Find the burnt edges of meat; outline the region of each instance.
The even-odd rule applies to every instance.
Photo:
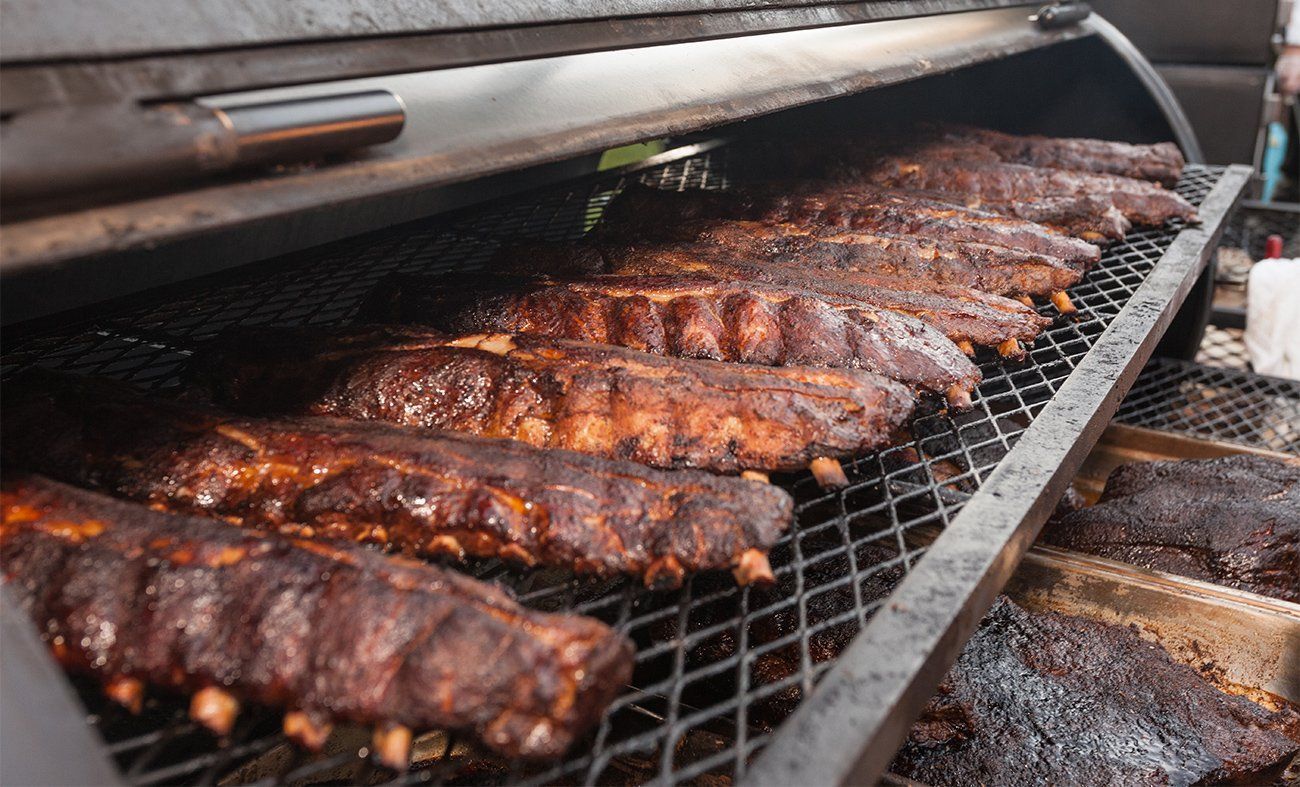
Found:
[[[209,518],[169,515],[34,476],[7,474],[3,485],[1,553],[6,581],[65,667],[100,678],[118,700],[137,703],[146,686],[194,692],[193,715],[220,733],[229,730],[241,700],[289,709],[285,727],[318,745],[334,721],[377,725],[381,758],[403,768],[411,730],[452,729],[471,731],[489,747],[507,756],[542,758],[560,755],[593,724],[631,676],[631,643],[595,619],[527,611],[498,590],[456,572],[363,549],[248,531]]]
[[[256,419],[143,397],[122,384],[43,373],[7,388],[2,450],[7,464],[177,512],[216,515],[252,527],[313,537],[377,543],[412,553],[499,556],[516,563],[562,566],[581,573],[642,575],[649,585],[679,585],[687,571],[731,568],[741,582],[771,579],[766,554],[791,521],[792,501],[787,493],[769,484],[690,471],[673,473],[561,451],[540,451],[518,443],[443,432],[424,434],[385,425],[326,418]]]

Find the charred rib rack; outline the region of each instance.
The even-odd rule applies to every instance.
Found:
[[[562,451],[541,452],[518,443],[440,432],[425,435],[385,425],[318,418],[267,420],[241,418],[142,397],[122,385],[42,374],[21,390],[6,389],[3,447],[6,463],[174,511],[219,516],[247,526],[313,537],[373,542],[415,553],[499,556],[516,563],[556,565],[587,573],[643,575],[648,585],[676,587],[688,571],[731,568],[741,583],[772,578],[765,555],[790,522],[792,502],[786,493],[771,485],[695,472],[669,473]]]
[[[1219,691],[1191,667],[1174,662],[1165,651],[1126,628],[1054,613],[1030,613],[1005,598],[996,603],[921,716],[892,766],[894,772],[939,787],[973,784],[1266,784],[1277,778],[1300,747],[1300,714],[1289,708],[1274,713],[1246,699]]]
[[[1046,543],[1174,574],[1221,584],[1300,603],[1300,467],[1249,454],[1214,459],[1136,463],[1121,466],[1112,473],[1097,505],[1071,513],[1048,525],[1042,537]]]
[[[509,756],[547,758],[560,755],[598,719],[631,675],[630,642],[594,619],[526,611],[502,592],[458,573],[361,549],[247,531],[207,518],[173,516],[37,477],[8,475],[3,485],[1,545],[5,580],[66,668],[100,678],[117,700],[137,704],[146,686],[194,693],[192,715],[218,732],[228,731],[242,700],[287,709],[285,725],[305,742],[321,741],[334,721],[378,725],[378,754],[389,765],[405,768],[411,729],[451,728],[471,731],[493,750]]]
[[[946,396],[953,406],[969,406],[969,393],[980,380],[978,369],[940,333],[918,320],[861,303],[833,302],[805,290],[754,283],[734,283],[698,276],[599,276],[577,279],[539,279],[496,277],[486,287],[480,275],[473,283],[454,277],[391,277],[376,289],[361,312],[365,320],[424,323],[449,332],[505,332],[569,338],[621,346],[652,354],[773,366],[807,366],[859,368]]]
[[[1002,213],[1009,206],[1044,199],[1104,199],[1134,224],[1158,226],[1172,219],[1196,220],[1196,209],[1180,196],[1151,183],[1118,176],[1058,170],[1014,164],[979,162],[959,157],[947,158],[924,146],[917,154],[891,157],[864,167],[860,175],[869,183],[881,186],[938,192],[973,203],[975,207],[987,205]],[[1091,217],[1097,214],[1076,206],[1080,215]],[[1012,209],[1011,215],[1021,215]]]
[[[1169,142],[1147,145],[1083,138],[1059,138],[1034,135],[1012,135],[986,129],[962,126],[952,126],[939,128],[942,139],[977,145],[1001,161],[1038,167],[1115,175],[1155,182],[1171,188],[1177,181],[1187,163],[1177,146]]]
[[[246,331],[227,335],[193,365],[193,379],[226,405],[244,411],[323,415],[383,421],[427,429],[449,429],[669,468],[702,468],[719,472],[803,470],[817,458],[846,457],[885,445],[912,413],[913,399],[906,387],[865,371],[816,368],[773,368],[659,357],[612,346],[530,335],[476,334],[454,338],[421,328],[362,328],[333,331]]]
[[[756,282],[813,293],[840,308],[865,306],[875,309],[911,316],[935,328],[970,355],[974,345],[997,347],[1004,356],[1024,357],[1022,343],[1029,344],[1051,323],[1030,307],[1018,301],[959,286],[932,285],[919,290],[909,281],[863,275],[831,277],[783,266],[721,259],[715,256],[674,252],[650,254],[629,253],[611,256],[601,263],[614,273],[626,275],[703,275],[726,281],[745,282],[748,288]]]
[[[604,249],[605,254],[648,257],[658,253],[679,251],[744,262],[757,262],[820,272],[829,276],[850,273],[911,280],[919,290],[935,285],[957,285],[1005,296],[1044,296],[1078,283],[1084,270],[1082,266],[1032,252],[972,242],[959,242],[875,234],[849,230],[804,228],[790,223],[770,224],[751,221],[713,220],[678,225],[683,241],[651,243],[636,242]]]
[[[772,225],[785,224],[818,231],[828,228],[893,237],[924,238],[943,243],[973,243],[1022,251],[1086,267],[1100,260],[1100,249],[1092,244],[1054,231],[1040,224],[956,205],[922,195],[867,186],[863,184],[815,180],[800,180],[741,184],[725,192],[702,191],[674,192],[640,186],[627,187],[605,210],[602,233],[625,240],[681,237],[677,225],[703,219],[750,220]]]

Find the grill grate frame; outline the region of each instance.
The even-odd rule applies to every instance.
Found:
[[[807,473],[778,479],[796,498],[796,524],[771,555],[779,584],[772,590],[736,588],[727,576],[692,577],[679,591],[652,593],[628,581],[578,581],[555,571],[509,572],[490,560],[467,567],[476,575],[510,585],[526,605],[592,614],[630,634],[638,646],[634,689],[622,694],[591,739],[559,763],[537,766],[497,762],[453,737],[426,738],[418,750],[428,754],[410,774],[396,775],[361,759],[356,736],[336,735],[340,751],[313,758],[287,747],[273,712],[246,712],[228,740],[219,742],[186,720],[181,702],[154,698],[137,719],[103,701],[93,685],[77,683],[93,721],[131,783],[297,782],[518,783],[688,782],[706,774],[737,778],[768,738],[771,725],[800,693],[805,695],[832,663],[818,658],[847,641],[886,600],[888,590],[925,553],[926,534],[947,525],[1051,398],[1159,260],[1181,227],[1133,232],[1125,243],[1112,246],[1084,282],[1069,291],[1081,314],[1057,318],[1020,364],[981,350],[978,360],[985,376],[968,414],[929,412],[913,422],[913,440],[844,465],[851,486],[831,494],[819,489]],[[595,223],[608,200],[632,178],[663,188],[726,188],[733,167],[722,147],[647,170],[595,177],[521,198],[363,236],[174,289],[162,297],[134,298],[88,320],[6,338],[0,370],[4,377],[32,365],[128,380],[145,388],[166,390],[173,386],[187,357],[220,330],[231,325],[326,325],[346,320],[370,286],[386,273],[479,269],[501,241],[515,237],[576,238]],[[1185,173],[1178,192],[1198,204],[1222,175],[1223,169],[1192,166]],[[242,765],[261,754],[269,761],[265,770]]]

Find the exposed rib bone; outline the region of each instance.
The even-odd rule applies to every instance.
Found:
[[[105,691],[108,697],[134,714],[138,714],[142,708],[144,684],[138,679],[124,676],[120,676],[110,680],[105,687]]]
[[[762,552],[755,549],[749,549],[743,553],[737,566],[732,572],[739,585],[764,584],[776,581],[768,557]]]
[[[308,714],[301,711],[293,711],[286,714],[283,720],[283,731],[286,736],[298,744],[311,751],[319,751],[323,746],[332,731],[332,725],[327,723],[316,724]]]
[[[838,460],[826,457],[819,457],[812,461],[809,468],[819,485],[828,489],[844,487],[848,485],[848,480],[842,466]]]
[[[1071,314],[1077,312],[1077,308],[1072,302],[1067,294],[1063,291],[1057,291],[1051,294],[1051,301],[1062,314]]]
[[[384,765],[395,770],[403,771],[409,768],[412,733],[410,729],[401,725],[386,723],[377,727],[374,732],[373,743],[375,757]]]
[[[239,712],[239,703],[230,693],[216,687],[207,687],[197,692],[192,698],[189,712],[191,718],[216,734],[223,736],[229,733]]]

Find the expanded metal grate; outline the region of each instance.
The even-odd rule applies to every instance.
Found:
[[[1300,455],[1300,381],[1259,375],[1245,370],[1217,368],[1179,360],[1156,358],[1144,369],[1117,413],[1116,419],[1127,424],[1275,451]]]
[[[1300,205],[1249,202],[1244,204],[1232,219],[1225,231],[1221,245],[1245,250],[1251,260],[1257,261],[1265,257],[1265,246],[1269,236],[1276,235],[1282,237],[1283,245],[1282,257],[1300,257]],[[1244,270],[1239,266],[1231,266],[1226,270],[1221,271],[1221,278],[1244,282],[1248,267]]]
[[[1244,330],[1237,328],[1226,328],[1210,325],[1206,329],[1195,358],[1196,362],[1205,365],[1223,368],[1244,370],[1249,368],[1250,361],[1244,340]]]
[[[983,351],[979,358],[984,376],[969,413],[928,412],[915,420],[909,442],[845,464],[851,485],[834,493],[824,492],[805,474],[777,479],[796,496],[797,523],[770,556],[779,582],[771,589],[737,588],[729,575],[698,575],[676,592],[650,592],[633,581],[582,581],[554,571],[513,572],[492,561],[469,566],[475,574],[511,586],[528,606],[593,614],[626,632],[638,646],[635,678],[593,734],[560,763],[529,765],[496,760],[456,737],[430,735],[418,741],[413,771],[399,776],[364,759],[365,735],[355,730],[336,731],[326,755],[309,756],[286,743],[271,712],[247,712],[227,740],[219,741],[186,720],[180,702],[154,698],[141,716],[133,717],[103,701],[94,687],[81,686],[91,717],[129,780],[135,783],[378,783],[394,779],[409,783],[724,783],[742,775],[756,751],[925,551],[923,534],[945,526],[1014,444],[1147,276],[1177,233],[1178,226],[1138,232],[1107,250],[1102,262],[1070,294],[1080,313],[1068,319],[1042,307],[1055,321],[1020,364]],[[3,355],[4,375],[32,365],[119,378],[159,390],[174,384],[187,357],[220,330],[233,325],[324,325],[348,320],[362,297],[380,277],[393,272],[429,272],[480,267],[502,240],[513,237],[576,238],[596,223],[605,204],[632,177],[662,188],[724,188],[728,184],[726,151],[722,148],[637,173],[596,177],[525,198],[357,238],[189,286],[56,331],[9,337]],[[1189,167],[1177,190],[1198,204],[1223,174],[1218,168]]]

